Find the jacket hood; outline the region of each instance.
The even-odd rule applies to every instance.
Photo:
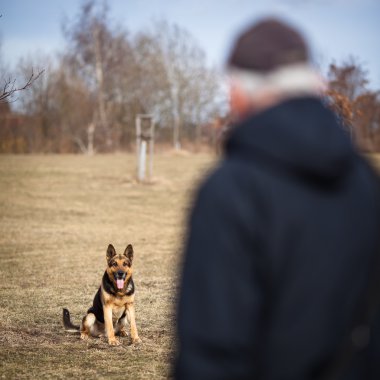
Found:
[[[289,170],[300,176],[307,178],[312,177],[325,180],[334,180],[344,175],[349,167],[353,154],[353,147],[347,132],[339,125],[334,114],[324,106],[320,99],[312,97],[287,100],[254,116],[248,118],[233,128],[226,141],[225,148],[227,156],[241,155],[247,158],[269,161],[283,170]]]

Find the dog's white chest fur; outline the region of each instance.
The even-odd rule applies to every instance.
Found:
[[[123,306],[114,306],[112,310],[112,317],[113,321],[117,321],[123,314],[125,310],[125,305],[121,305]]]

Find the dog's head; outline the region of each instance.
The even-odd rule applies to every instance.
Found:
[[[109,244],[106,255],[107,263],[107,273],[110,279],[116,286],[117,290],[124,290],[125,286],[132,274],[133,246],[130,244],[127,246],[123,254],[117,254],[115,249],[112,244]]]

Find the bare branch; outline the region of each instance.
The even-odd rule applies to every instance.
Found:
[[[16,87],[16,79],[12,79],[11,76],[4,80],[4,83],[1,90],[0,91],[0,103],[5,101],[6,99],[11,97],[16,93],[27,89],[43,74],[44,70],[39,71],[36,76],[36,73],[35,75],[33,68],[31,74],[29,77],[27,81],[24,85],[20,87]]]

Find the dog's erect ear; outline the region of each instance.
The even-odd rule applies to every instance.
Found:
[[[109,245],[107,249],[106,257],[107,261],[109,261],[116,255],[116,251],[112,244],[109,244]]]
[[[133,248],[131,244],[129,244],[126,248],[124,252],[124,254],[130,261],[131,263],[133,259]]]

